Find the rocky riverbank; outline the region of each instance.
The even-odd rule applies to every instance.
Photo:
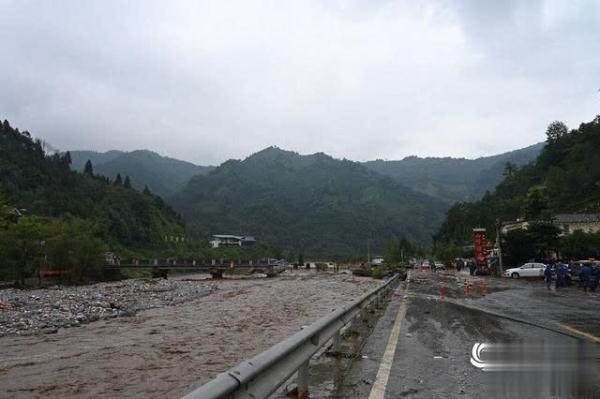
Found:
[[[208,283],[199,285],[193,281],[147,279],[143,280],[126,280],[118,282],[96,284],[86,286],[54,287],[34,290],[0,289],[0,336],[28,335],[43,333],[53,333],[63,327],[74,327],[97,320],[133,315],[139,311],[154,308],[174,305],[203,297],[217,290],[217,285]]]

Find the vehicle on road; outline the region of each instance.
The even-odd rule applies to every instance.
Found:
[[[526,263],[520,267],[507,269],[504,273],[505,277],[516,278],[530,278],[535,277],[539,278],[544,276],[544,270],[546,265],[542,263],[530,262],[532,263]]]
[[[431,265],[429,261],[424,261],[420,264],[419,268],[422,270],[429,270],[431,269]]]
[[[445,270],[446,268],[446,266],[441,262],[438,261],[434,262],[434,269],[437,270]]]
[[[600,266],[600,262],[595,260],[589,259],[591,260],[581,260],[572,262],[568,267],[569,276],[570,276],[572,280],[576,280],[579,281],[579,275],[581,268],[585,265],[591,267],[595,264],[598,268]]]

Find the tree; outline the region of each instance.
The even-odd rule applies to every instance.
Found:
[[[452,243],[446,244],[441,246],[436,249],[435,254],[437,258],[447,265],[449,265],[457,258],[462,258],[468,256],[472,256],[472,251],[467,252],[461,248]]]
[[[0,255],[3,260],[0,264],[0,273],[6,277],[14,279],[16,283],[24,285],[26,277],[32,274],[39,262],[42,252],[44,233],[42,224],[38,218],[34,217],[22,217],[15,223],[10,223],[2,233],[2,240],[0,240]]]
[[[0,227],[2,227],[5,223],[8,217],[9,211],[10,213],[10,208],[7,201],[4,196],[4,195],[0,190]]]
[[[539,223],[534,223],[529,226],[527,231],[531,239],[535,252],[536,258],[542,260],[547,258],[550,256],[550,252],[558,252],[559,248],[559,238],[560,230],[555,224],[544,222]]]
[[[549,203],[548,198],[546,194],[546,190],[544,186],[534,186],[529,189],[525,201],[525,207],[524,212],[527,220],[536,220],[548,217]]]
[[[518,229],[509,231],[501,237],[502,241],[502,248],[503,254],[506,264],[517,266],[518,265],[527,262],[535,257],[535,250],[533,241],[527,230],[521,229]]]
[[[117,186],[122,186],[123,184],[122,178],[120,174],[121,173],[118,173],[114,182],[114,185]]]
[[[148,195],[152,195],[151,191],[150,190],[147,185],[145,185],[143,190],[143,194]]]
[[[569,259],[577,259],[600,258],[600,233],[586,233],[580,230],[576,230],[572,234],[561,237],[560,242],[560,248],[562,257]]]
[[[93,166],[91,160],[88,159],[85,164],[84,169],[84,174],[89,176],[93,176],[94,175]]]
[[[548,143],[551,144],[557,143],[561,138],[565,137],[568,133],[568,128],[563,122],[559,121],[553,121],[548,127],[546,133]]]
[[[304,265],[304,256],[302,252],[301,251],[298,255],[298,264],[300,265]]]
[[[128,176],[126,176],[123,184],[123,187],[129,189],[131,188],[131,184],[130,177]]]
[[[512,178],[517,169],[517,167],[514,163],[510,162],[506,162],[505,165],[503,173],[503,176],[506,178]]]
[[[49,267],[57,269],[71,269],[70,278],[73,282],[85,281],[91,279],[96,280],[102,277],[103,254],[106,250],[104,243],[95,236],[98,229],[93,223],[75,218],[64,218],[60,219],[52,219],[46,227],[45,252]]]

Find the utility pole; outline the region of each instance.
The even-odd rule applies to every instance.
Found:
[[[500,230],[501,224],[499,220],[500,219],[496,219],[496,245],[498,252],[499,270],[500,276],[502,276],[504,272],[503,267],[503,263],[501,245],[500,234]]]
[[[371,240],[367,239],[368,253],[368,262],[367,262],[369,266],[371,264],[370,251],[370,241]]]

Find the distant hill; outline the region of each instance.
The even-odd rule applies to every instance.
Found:
[[[132,152],[110,151],[102,153],[90,151],[71,151],[72,165],[73,170],[82,171],[85,163],[88,159],[92,162],[95,173],[107,176],[114,179],[119,172],[123,176],[130,176],[134,189],[142,190],[146,184],[152,192],[164,197],[172,195],[185,186],[192,176],[199,174],[205,174],[215,168],[208,166],[199,166],[192,163],[162,156],[154,152],[143,150],[137,150]]]
[[[94,222],[104,231],[106,242],[133,248],[156,248],[164,245],[164,235],[183,234],[184,228],[178,216],[157,196],[145,194],[110,183],[103,178],[84,175],[70,169],[71,157],[69,153],[45,154],[40,141],[32,139],[29,133],[18,131],[5,120],[0,126],[0,189],[14,206],[26,209],[27,214],[52,217],[67,217],[74,216]]]
[[[372,251],[382,251],[386,240],[397,235],[425,242],[430,241],[432,233],[436,230],[447,206],[443,202],[413,191],[392,179],[375,172],[356,162],[335,159],[323,153],[303,156],[293,152],[270,147],[243,160],[229,160],[209,174],[195,176],[182,191],[171,199],[171,203],[184,216],[188,229],[197,235],[204,236],[211,234],[246,234],[275,243],[285,248],[301,250],[309,256],[350,256],[365,252],[369,239]]]
[[[534,160],[543,148],[544,143],[539,143],[525,148],[493,156],[477,158],[472,160],[463,158],[435,158],[431,157],[423,158],[412,156],[396,161],[388,161],[380,160],[365,162],[364,165],[370,169],[389,176],[414,190],[437,198],[450,204],[456,201],[471,201],[479,199],[486,191],[491,190],[502,180],[505,166],[508,161],[519,167]]]

